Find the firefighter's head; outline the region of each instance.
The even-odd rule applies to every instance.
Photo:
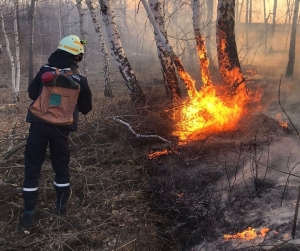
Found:
[[[80,40],[78,36],[74,35],[70,35],[66,37],[65,37],[61,40],[59,44],[58,49],[65,51],[73,55],[75,55],[79,63],[81,61],[84,53],[84,46],[87,42],[84,40]]]

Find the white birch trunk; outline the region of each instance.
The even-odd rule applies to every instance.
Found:
[[[82,0],[76,0],[76,4],[79,16],[80,30],[80,39],[85,39],[86,35],[85,37],[86,33],[84,27],[84,11],[82,7]],[[84,74],[87,78],[87,66],[86,62],[87,52],[86,50],[85,55],[83,58],[83,62]]]
[[[111,0],[99,0],[102,15],[106,30],[107,35],[110,42],[110,46],[112,53],[112,55],[122,76],[129,91],[131,98],[134,103],[138,102],[139,103],[144,103],[145,99],[143,92],[138,82],[131,66],[126,56],[120,40],[119,33],[116,25],[115,18],[113,11],[111,7]]]
[[[173,60],[177,69],[178,74],[185,84],[188,94],[191,98],[196,96],[195,81],[185,70],[182,64],[182,63],[178,57],[174,52],[172,48],[168,43],[166,39],[159,29],[159,27],[154,18],[151,10],[149,6],[146,1],[147,0],[141,0],[143,4],[148,15],[148,17],[150,21],[153,26],[156,33],[162,43]]]
[[[61,41],[62,37],[62,21],[61,8],[61,4],[59,1],[58,6],[58,13],[57,11],[58,17],[58,22],[59,38]]]
[[[175,69],[173,60],[160,39],[156,31],[154,29],[155,38],[158,52],[158,56],[161,64],[167,95],[168,99],[172,101],[175,101],[181,98],[181,93]],[[157,0],[148,0],[151,10],[154,16],[156,22],[161,32],[165,38],[168,44],[167,35],[164,23],[164,18],[161,11],[161,3]]]
[[[107,97],[113,98],[111,83],[110,74],[109,58],[108,53],[107,47],[103,36],[99,19],[98,19],[96,11],[94,6],[95,6],[94,0],[86,0],[87,5],[89,9],[90,13],[95,29],[97,36],[98,34],[99,41],[101,44],[101,50],[103,58],[103,62],[104,82],[104,96]]]
[[[17,10],[18,0],[15,0],[13,6],[13,10],[14,28],[14,37],[16,49],[15,50],[16,72],[15,85],[13,91],[15,102],[18,102],[19,100],[20,86],[20,49],[19,42],[18,27],[17,14]]]
[[[33,73],[34,68],[33,61],[33,50],[34,38],[33,40],[34,34],[34,21],[35,3],[36,2],[35,0],[31,0],[30,12],[29,19],[30,17],[29,24],[30,33],[29,36],[29,46],[28,69],[28,86],[29,86],[34,77],[34,71]]]
[[[5,27],[4,17],[3,14],[2,7],[0,4],[0,15],[1,27],[4,37],[6,45],[6,49],[10,60],[11,66],[11,70],[12,88],[14,94],[16,79],[16,74],[14,58],[10,49],[10,45],[9,41]]]
[[[207,52],[209,57],[212,58],[212,48],[211,50],[212,44],[211,39],[212,35],[212,31],[214,22],[213,23],[214,5],[214,1],[212,0],[206,0],[207,12],[206,28],[207,32],[206,37],[208,37],[206,45],[207,45]]]
[[[194,33],[196,41],[196,47],[200,63],[200,66],[201,78],[203,82],[204,86],[208,86],[212,85],[211,78],[209,71],[209,60],[208,58],[204,39],[201,34],[200,29],[200,0],[193,0],[193,23]]]

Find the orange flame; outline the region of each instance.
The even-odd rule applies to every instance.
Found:
[[[165,150],[153,152],[149,154],[148,155],[149,159],[153,159],[162,155],[168,154],[170,152],[166,149],[163,149]]]
[[[223,236],[227,242],[230,239],[240,239],[251,240],[256,238],[257,237],[264,237],[267,233],[269,230],[269,228],[263,228],[259,231],[261,232],[257,234],[255,229],[250,227],[248,227],[248,230],[244,230],[243,232],[231,235],[230,234],[226,234]]]
[[[186,86],[189,97],[191,98],[195,97],[197,91],[195,87],[195,83],[196,81],[190,76],[188,72],[186,72],[181,61],[180,60],[176,55],[175,57],[174,55],[173,60],[176,66],[178,73],[180,77],[184,82]]]
[[[239,86],[237,95],[232,98],[228,97],[218,97],[216,94],[216,87],[209,87],[203,88],[197,93],[196,97],[183,103],[183,107],[179,114],[179,121],[175,126],[174,136],[178,136],[181,141],[201,139],[200,134],[203,136],[208,133],[213,133],[235,129],[236,125],[243,114],[243,106],[249,99],[246,93],[244,84]]]
[[[246,113],[245,106],[250,100],[250,98],[245,87],[244,78],[239,67],[235,67],[230,70],[228,66],[229,62],[228,57],[225,52],[226,43],[222,42],[221,50],[224,52],[222,57],[224,61],[221,67],[221,73],[226,75],[225,86],[229,89],[234,85],[236,89],[234,94],[227,95],[232,90],[225,90],[217,91],[221,88],[212,85],[208,69],[208,58],[205,59],[201,67],[205,69],[201,72],[204,85],[200,91],[194,90],[194,80],[192,81],[189,75],[184,72],[184,69],[177,68],[179,75],[183,78],[188,78],[187,82],[190,83],[188,93],[191,99],[184,102],[180,110],[174,110],[174,118],[176,122],[174,129],[173,135],[178,137],[181,145],[193,140],[199,140],[213,133],[224,131],[229,131],[235,129],[241,117]],[[201,55],[206,54],[204,42],[198,47],[198,52],[201,62]],[[229,86],[227,82],[230,82]]]
[[[277,114],[276,117],[277,121],[278,121],[280,126],[284,128],[288,128],[288,124],[287,121],[283,121],[281,117],[281,114]]]
[[[244,82],[244,78],[242,73],[240,67],[239,67],[232,65],[226,52],[227,43],[225,39],[226,38],[222,38],[220,42],[221,44],[220,54],[222,59],[222,63],[220,65],[220,72],[226,85],[234,86],[240,83]]]
[[[207,52],[206,50],[204,38],[202,36],[198,35],[199,36],[196,36],[197,45],[196,47],[199,59],[200,59],[201,73],[202,77],[202,81],[205,87],[206,86],[211,86],[212,84],[211,78],[208,67],[209,65],[209,60],[207,56]]]

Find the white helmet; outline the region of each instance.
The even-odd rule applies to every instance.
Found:
[[[73,35],[69,35],[61,40],[59,44],[58,49],[60,49],[68,52],[74,55],[84,54],[84,49],[83,45],[87,43],[86,42],[85,40],[80,40],[78,36]]]

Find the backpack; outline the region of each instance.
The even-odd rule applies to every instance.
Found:
[[[32,113],[39,118],[48,123],[56,125],[69,125],[73,123],[73,114],[77,101],[80,91],[80,85],[67,76],[70,76],[74,74],[70,71],[63,74],[60,73],[59,69],[55,68],[55,72],[46,72],[42,74],[42,90],[40,96],[34,101],[33,105],[29,108]]]

